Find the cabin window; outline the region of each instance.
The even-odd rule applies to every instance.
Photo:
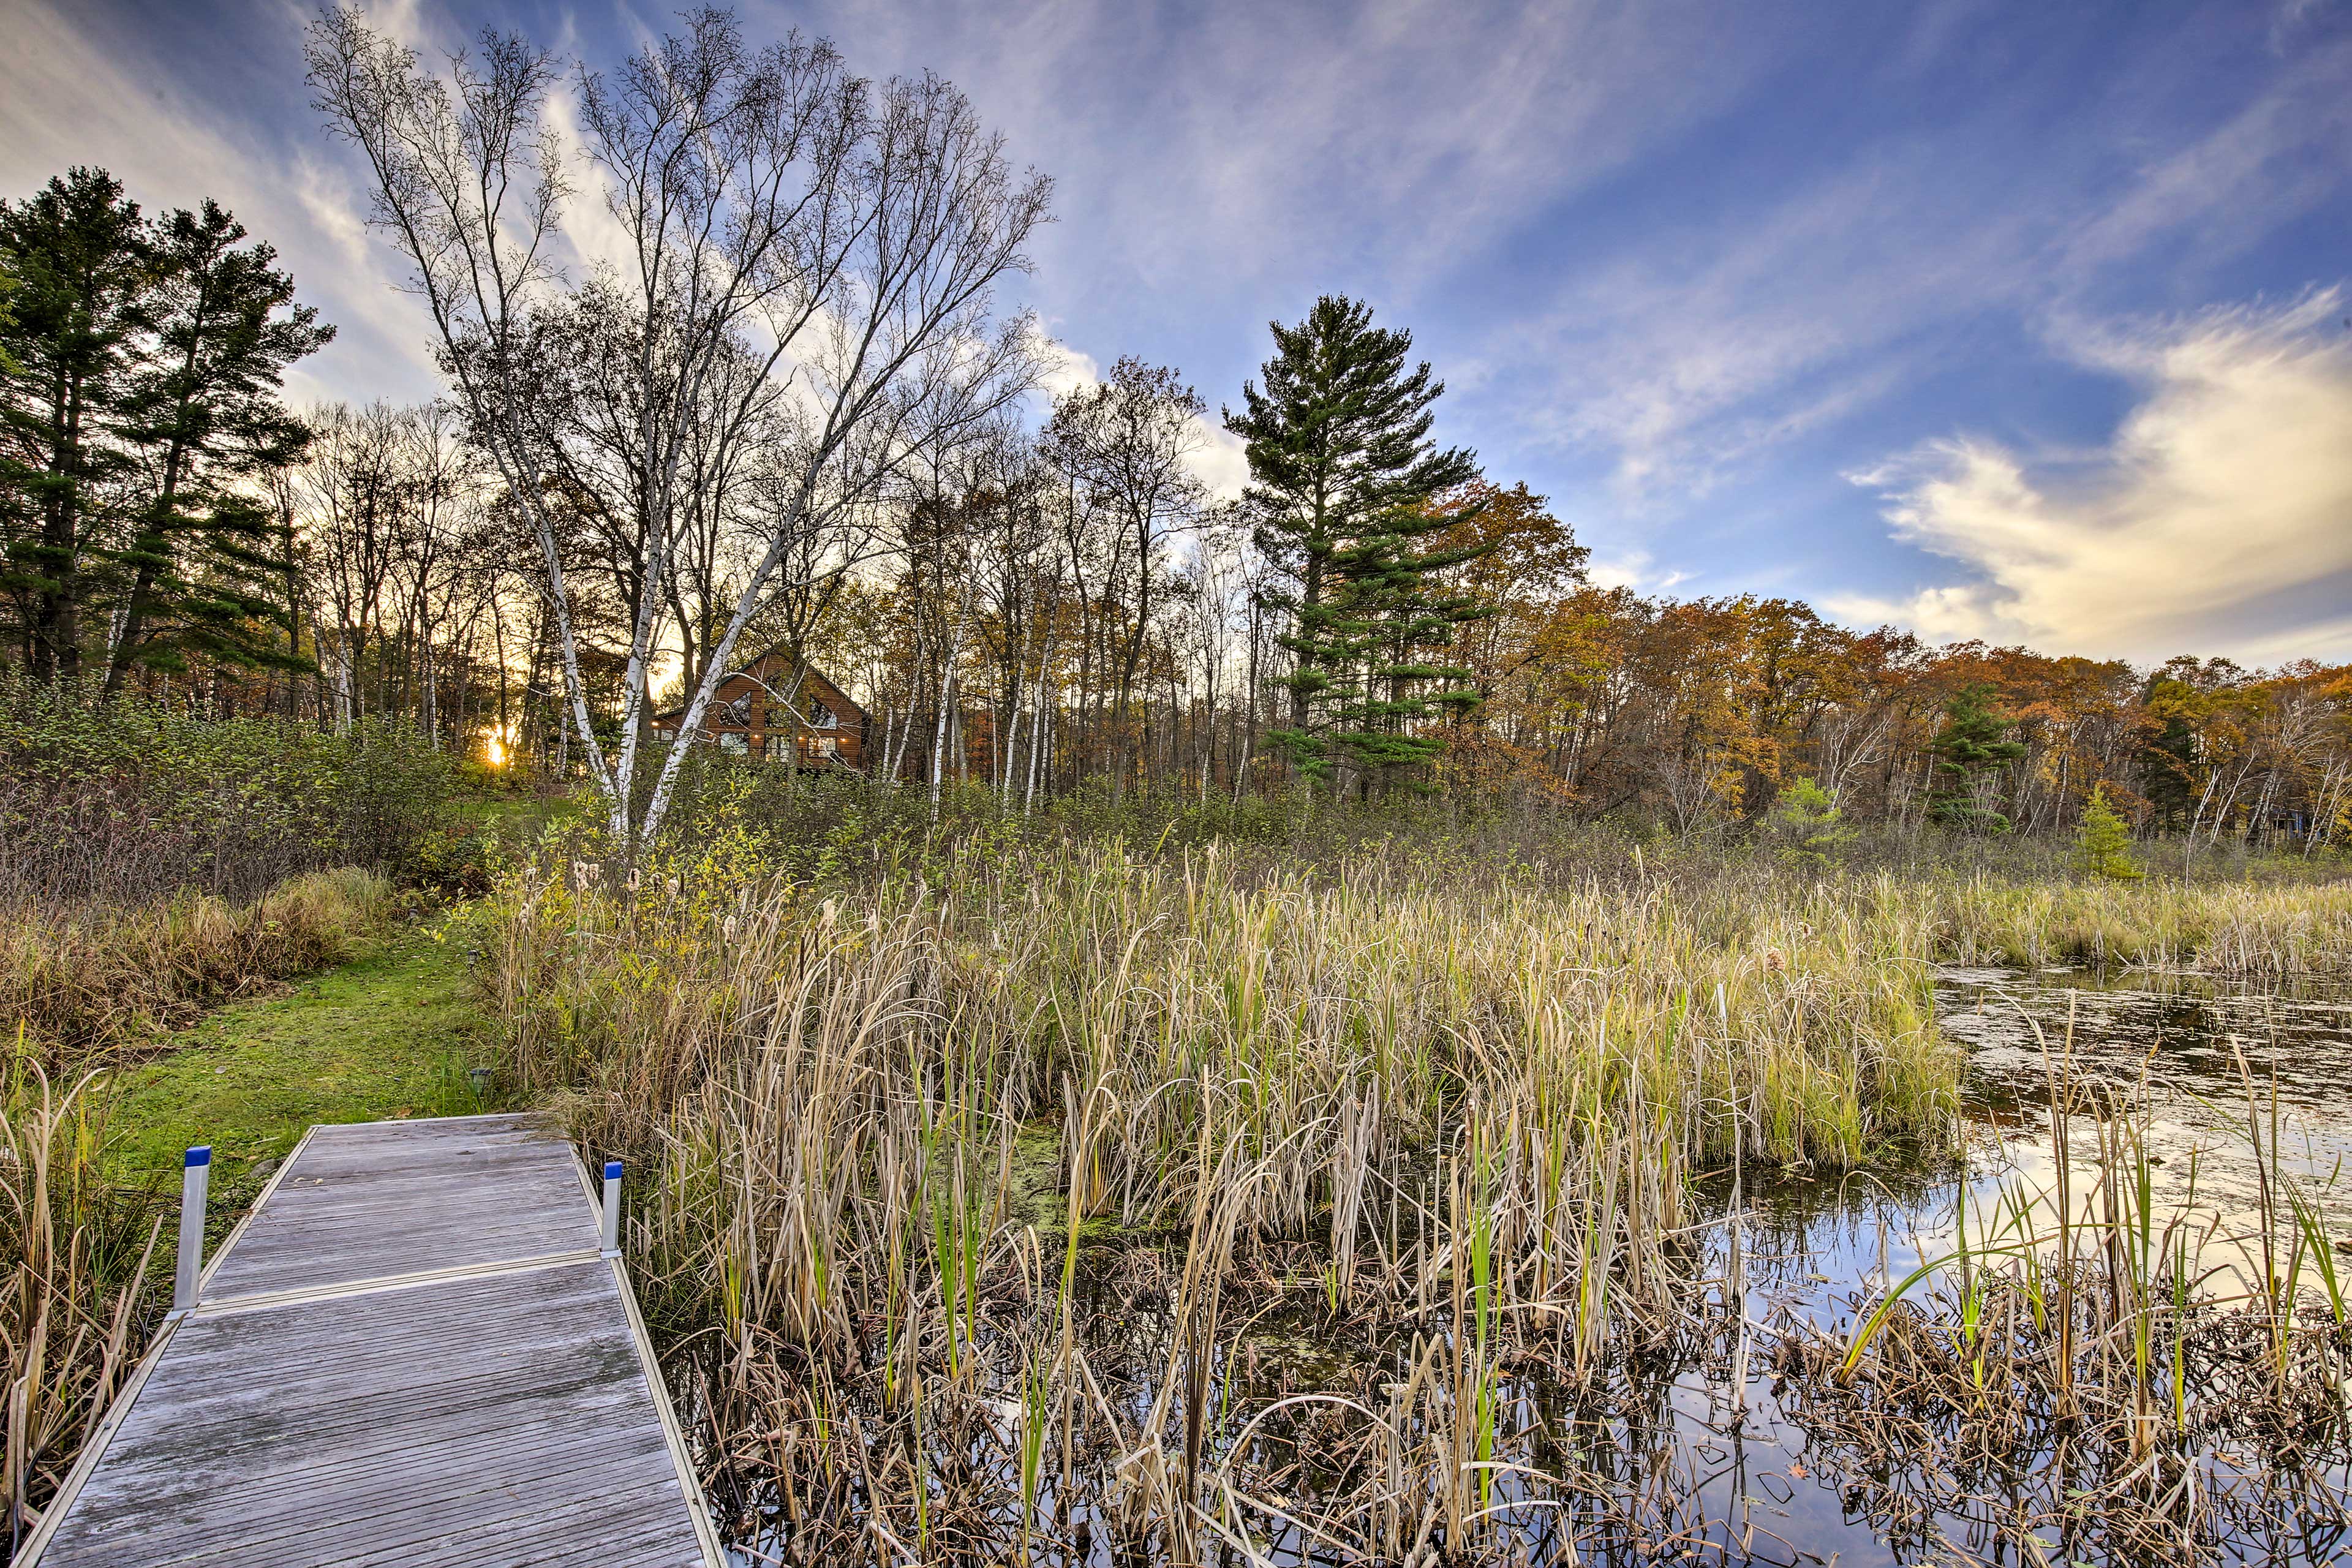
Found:
[[[820,730],[832,730],[837,727],[837,720],[834,712],[826,703],[821,700],[811,702],[809,712],[810,727]]]
[[[721,751],[730,754],[740,756],[746,754],[748,747],[747,736],[740,732],[722,732],[717,738]]]

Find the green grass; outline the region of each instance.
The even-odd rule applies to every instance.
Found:
[[[289,994],[221,1008],[179,1036],[171,1053],[124,1074],[108,1120],[114,1159],[123,1178],[140,1183],[175,1172],[186,1145],[208,1142],[215,1152],[216,1211],[236,1205],[263,1177],[258,1163],[283,1157],[310,1124],[467,1113],[488,1108],[474,1097],[464,1069],[489,1062],[492,1043],[467,983],[463,952],[415,929],[400,929],[383,941],[367,942],[350,962],[298,982]]]

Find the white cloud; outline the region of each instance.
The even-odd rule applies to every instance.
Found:
[[[1041,355],[1045,363],[1040,377],[1040,385],[1050,397],[1058,398],[1075,391],[1097,385],[1101,380],[1099,362],[1093,356],[1057,339],[1047,337],[1043,341]]]
[[[2101,451],[2036,463],[1990,439],[1962,436],[1937,441],[1850,479],[1883,493],[1895,535],[1969,568],[1968,582],[1926,588],[1900,601],[1832,600],[1831,608],[1853,619],[1893,618],[1934,637],[1977,637],[2103,656],[2153,659],[2192,649],[2253,659],[2345,652],[2351,644],[2330,583],[2352,577],[2352,338],[2343,327],[2347,300],[2342,289],[2315,291],[2289,305],[2215,310],[2192,318],[2080,335],[2071,346],[2083,362],[2130,378],[2142,396]]]
[[[1587,574],[1592,584],[1603,589],[1628,588],[1648,595],[1664,595],[1690,580],[1694,574],[1686,570],[1662,568],[1649,551],[1635,548],[1592,559],[1588,564]]]
[[[231,209],[255,237],[274,245],[303,299],[340,329],[337,341],[289,374],[289,395],[297,402],[327,397],[423,397],[438,386],[417,305],[396,290],[388,249],[365,232],[358,196],[318,154],[323,134],[291,144],[257,139],[255,127],[218,121],[176,87],[172,73],[143,55],[143,40],[100,32],[101,19],[23,0],[10,11],[11,48],[0,51],[0,192],[24,195],[73,163],[106,167],[150,215],[212,197]],[[404,5],[392,12],[404,24],[413,19]],[[299,22],[289,12],[289,37]]]
[[[1205,444],[1192,456],[1192,467],[1214,497],[1222,500],[1238,500],[1249,481],[1246,445],[1242,438],[1224,429],[1220,422],[1212,416],[1199,420]]]
[[[1249,479],[1244,442],[1225,429],[1213,413],[1193,419],[1198,444],[1190,459],[1192,471],[1217,500],[1237,500]],[[1050,336],[1043,344],[1044,367],[1038,384],[1050,399],[1100,384],[1101,365],[1094,356]]]
[[[1601,263],[1569,261],[1543,310],[1500,321],[1474,374],[1450,377],[1498,405],[1534,446],[1592,452],[1610,465],[1613,500],[1625,514],[1672,512],[1709,493],[1762,453],[1899,395],[1964,322],[2007,319],[2034,324],[2075,311],[2155,247],[2179,246],[2201,269],[2249,249],[2343,190],[2341,159],[2321,154],[2352,132],[2351,41],[2308,48],[2230,114],[2189,134],[2117,112],[2020,161],[2004,119],[1988,108],[1981,139],[1946,129],[1909,139],[1881,135],[1782,193],[1760,192],[1764,205],[1724,203]]]

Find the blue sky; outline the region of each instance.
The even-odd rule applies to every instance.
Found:
[[[1549,493],[1611,579],[1681,595],[1761,591],[1805,597],[1842,619],[2145,661],[2191,649],[2257,662],[2352,653],[2352,3],[1944,4],[1285,5],[1270,0],[923,6],[829,2],[740,6],[751,31],[824,34],[869,76],[933,68],[962,86],[1022,160],[1056,177],[1056,219],[1021,291],[1068,350],[1074,377],[1129,352],[1178,366],[1215,406],[1265,357],[1268,318],[1297,319],[1319,290],[1359,294],[1414,339],[1448,384],[1439,433],[1478,450],[1491,477]],[[11,49],[0,58],[0,193],[22,194],[69,161],[107,164],[152,206],[216,195],[272,241],[343,335],[305,372],[299,395],[418,397],[433,390],[422,337],[383,247],[360,229],[353,170],[307,110],[297,49],[303,7],[12,0]],[[453,45],[491,19],[603,63],[669,20],[672,6],[409,2],[371,14],[413,41]],[[1205,460],[1229,484],[1237,458],[1224,448]]]

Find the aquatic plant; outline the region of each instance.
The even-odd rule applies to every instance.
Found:
[[[858,1481],[865,1506],[908,1544],[939,1549],[942,1517],[972,1518],[967,1486],[996,1500],[981,1512],[1014,1538],[1040,1531],[1039,1499],[1093,1498],[1109,1527],[1181,1563],[1268,1529],[1261,1457],[1291,1423],[1266,1412],[1228,1427],[1229,1321],[1278,1306],[1297,1265],[1313,1278],[1326,1331],[1404,1341],[1403,1393],[1352,1409],[1379,1460],[1351,1531],[1367,1552],[1478,1537],[1507,1509],[1514,1373],[1534,1344],[1568,1382],[1611,1377],[1630,1336],[1670,1339],[1693,1281],[1688,1176],[1727,1161],[1849,1163],[1895,1139],[1934,1147],[1952,1123],[1958,1058],[1931,1026],[1925,921],[1898,900],[1837,887],[1694,905],[1654,879],[1629,887],[1433,875],[1409,857],[1370,853],[1328,868],[1241,861],[1214,848],[1161,858],[1094,843],[1018,864],[979,858],[946,890],[916,880],[853,891],[761,876],[730,849],[617,880],[587,861],[524,868],[479,918],[520,1082],[562,1090],[589,1143],[649,1151],[661,1176],[632,1228],[652,1297],[735,1470],[767,1477],[807,1462],[740,1435],[833,1433],[833,1488],[854,1454],[927,1456]],[[1082,1256],[1119,1250],[1118,1238],[1171,1238],[1159,1367],[1139,1411],[1104,1404],[1098,1315],[1077,1310]],[[999,1453],[1002,1474],[950,1482],[963,1443]],[[1097,1452],[1128,1456],[1112,1476],[1085,1479]]]
[[[2174,880],[2063,882],[1976,877],[1927,879],[1904,885],[1900,895],[1932,903],[1937,953],[1958,963],[2034,967],[2064,963],[2200,968],[2229,974],[2344,973],[2352,971],[2352,885],[2296,886],[2238,881],[2195,883]]]
[[[724,832],[625,873],[583,856],[519,866],[476,917],[516,1080],[557,1097],[589,1145],[632,1150],[658,1178],[631,1217],[630,1246],[648,1310],[707,1435],[707,1473],[740,1538],[801,1561],[1023,1555],[1076,1563],[1108,1548],[1172,1563],[1318,1552],[1411,1563],[1572,1542],[1584,1560],[1620,1561],[1761,1537],[1721,1513],[1665,1415],[1677,1370],[1764,1363],[1832,1384],[1849,1348],[1792,1360],[1787,1326],[1755,1322],[1741,1202],[1700,1206],[1702,1179],[1846,1167],[1948,1145],[1961,1060],[1932,1023],[1931,961],[2010,940],[2023,910],[2173,944],[2264,920],[2269,963],[2331,963],[2332,895],[2100,884],[2061,902],[1990,879],[1632,863],[1629,875],[1571,877],[1549,865],[1453,860],[1381,842],[1323,857],[982,835],[913,845],[815,881],[780,872],[757,837]],[[1977,1223],[1955,1353],[1980,1399],[1997,1399],[2025,1332],[2063,1337],[2069,1369],[2089,1346],[2137,1370],[2141,1442],[2179,1405],[2161,1393],[2201,1341],[2176,1299],[2181,1237],[2121,1188],[2092,1187],[2120,1216],[2073,1233],[2072,1263],[2043,1257],[2029,1204]],[[1916,1290],[1887,1306],[1854,1371],[1923,1334]],[[1744,1379],[1720,1419],[1745,1420]]]
[[[2244,1131],[2258,1179],[2254,1210],[2235,1219],[2197,1205],[2193,1153],[2187,1193],[2173,1202],[2158,1198],[2150,1145],[2151,1089],[2081,1072],[2072,1017],[2061,1039],[2041,1041],[2048,1082],[2050,1177],[2040,1184],[2011,1177],[1985,1214],[1969,1214],[1966,1179],[1954,1243],[1876,1294],[1843,1337],[1807,1324],[1781,1338],[1773,1353],[1787,1389],[1782,1406],[1835,1467],[1849,1499],[1900,1542],[1922,1517],[1963,1522],[1966,1541],[1942,1541],[1968,1561],[2265,1559],[2273,1542],[2320,1558],[2352,1536],[2344,1478],[2352,1429],[2342,1391],[2352,1370],[2352,1336],[2320,1207],[2279,1154],[2277,1106],[2239,1058]]]
[[[104,1107],[90,1078],[59,1089],[47,1079],[20,1030],[0,1085],[0,1354],[5,1354],[8,1394],[5,1444],[0,1446],[0,1493],[8,1507],[11,1550],[27,1532],[138,1358],[152,1323],[142,1310],[147,1268],[162,1229],[163,1207],[142,1193],[122,1191],[101,1167]]]

